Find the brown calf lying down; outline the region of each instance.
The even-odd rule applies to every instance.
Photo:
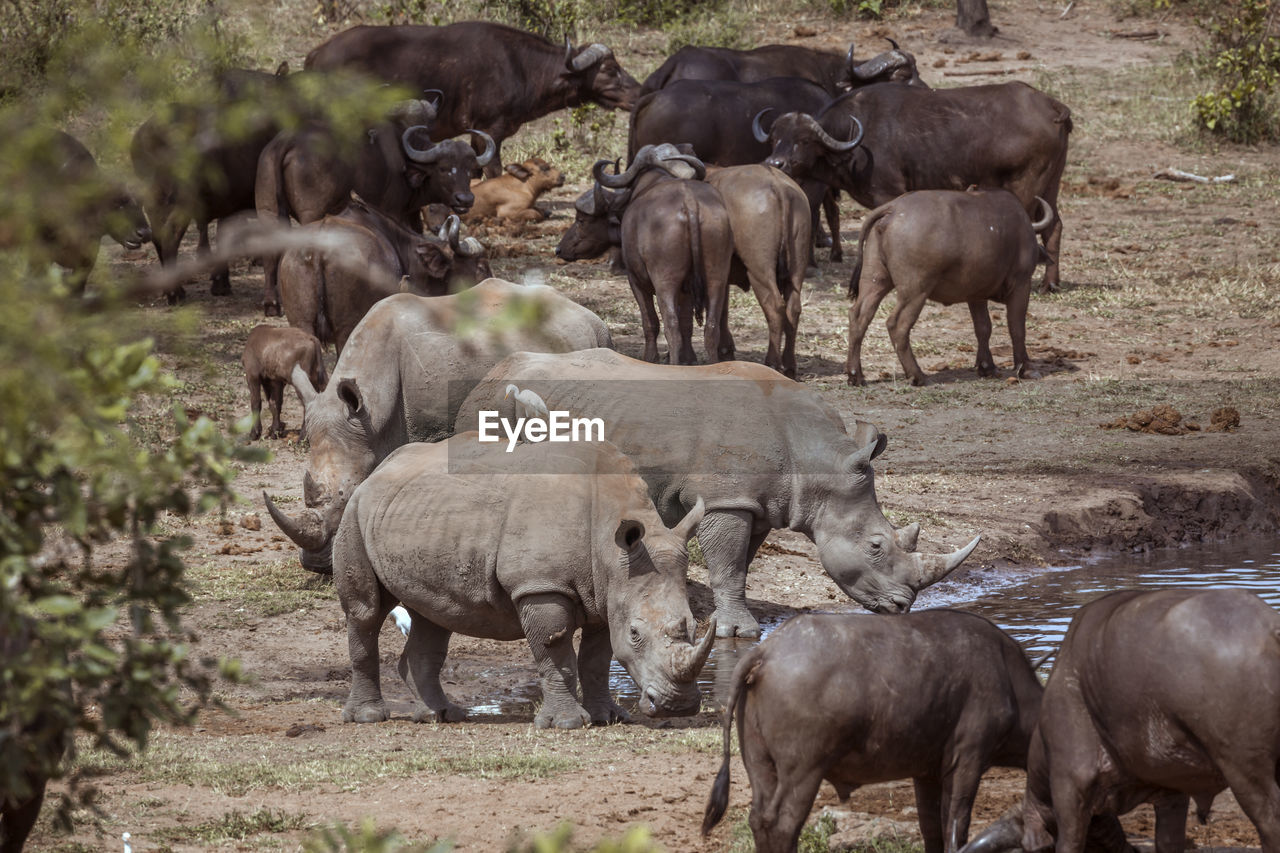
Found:
[[[563,185],[564,179],[561,171],[540,158],[535,157],[518,164],[509,164],[504,168],[508,174],[485,180],[472,182],[471,189],[475,199],[474,205],[463,218],[469,222],[490,217],[508,220],[534,222],[547,218],[548,213],[534,206],[536,201],[546,191]]]

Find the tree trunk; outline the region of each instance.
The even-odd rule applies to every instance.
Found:
[[[956,26],[970,36],[977,37],[990,37],[999,30],[991,24],[986,0],[957,0],[957,13]]]

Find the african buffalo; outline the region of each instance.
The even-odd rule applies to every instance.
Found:
[[[421,296],[439,296],[468,287],[492,275],[481,245],[473,238],[458,240],[459,224],[457,216],[450,216],[437,236],[421,236],[386,214],[354,198],[344,211],[303,227],[328,235],[337,235],[344,242],[333,249],[291,249],[282,256],[280,267],[281,299],[289,324],[314,334],[323,344],[333,343],[340,357],[352,331],[377,301],[403,289]]]
[[[179,245],[188,226],[194,219],[200,234],[199,252],[209,252],[209,223],[255,207],[254,186],[260,152],[280,131],[285,93],[288,86],[287,67],[282,65],[276,74],[243,70],[226,71],[216,82],[216,88],[203,103],[175,104],[142,124],[132,137],[131,154],[134,171],[149,189],[143,203],[151,223],[153,243],[163,266],[175,264]],[[212,295],[230,294],[230,276],[225,264],[212,275]],[[167,294],[171,304],[185,296],[180,285]]]
[[[24,246],[34,264],[56,264],[67,271],[67,282],[82,293],[97,260],[101,239],[105,233],[128,249],[137,249],[152,236],[141,208],[128,192],[105,176],[88,149],[75,138],[59,130],[29,129],[10,134],[5,140],[8,202],[0,210],[0,246]],[[24,210],[12,206],[13,199],[28,203]]]
[[[683,79],[641,97],[632,113],[628,142],[628,160],[643,146],[666,143],[691,145],[693,153],[705,163],[723,166],[743,165],[762,162],[770,153],[770,146],[754,139],[750,132],[753,118],[763,110],[818,112],[831,100],[828,92],[819,84],[797,77],[781,77],[757,81]],[[802,184],[811,213],[811,232],[816,234],[819,205],[824,205],[831,234],[831,261],[842,261],[839,231],[839,213],[835,197],[821,182],[809,181]]]
[[[360,26],[341,32],[307,54],[306,67],[320,70],[343,68],[361,71],[388,82],[408,84],[412,89],[439,88],[445,94],[435,130],[439,138],[451,138],[475,127],[494,138],[499,152],[484,169],[488,178],[501,174],[500,150],[502,142],[526,123],[558,109],[594,102],[611,109],[631,110],[640,85],[622,69],[607,46],[595,44],[576,49],[567,43],[562,49],[538,35],[495,23],[468,21],[439,27],[418,25]]]
[[[747,566],[771,529],[789,528],[808,536],[817,546],[820,563],[845,593],[870,610],[893,613],[909,610],[917,592],[946,576],[976,547],[977,539],[950,555],[915,554],[919,524],[895,529],[879,510],[871,462],[885,447],[886,440],[873,425],[859,421],[851,437],[841,417],[818,393],[763,366],[739,361],[696,367],[653,365],[600,349],[564,355],[518,353],[497,364],[469,396],[456,416],[457,431],[476,428],[479,409],[494,409],[509,417],[516,401],[503,399],[508,383],[537,393],[549,407],[581,417],[602,417],[606,436],[635,462],[646,481],[659,512],[669,525],[683,517],[701,496],[708,510],[698,532],[715,601],[720,636],[759,636],[760,627],[745,605]]]
[[[1214,797],[1227,786],[1258,831],[1263,852],[1280,851],[1280,615],[1252,593],[1241,590],[1169,590],[1112,592],[1083,606],[1072,620],[1045,690],[1043,708],[1029,754],[1026,794],[1021,815],[999,821],[964,848],[963,853],[997,853],[1004,850],[1042,851],[1054,847],[1060,853],[1078,853],[1085,848],[1090,815],[1121,815],[1146,802],[1155,807],[1155,848],[1158,853],[1180,853],[1186,846],[1185,826],[1190,799],[1196,802],[1200,819],[1206,819]]]
[[[822,781],[830,781],[842,802],[859,786],[911,777],[915,784],[917,814],[926,853],[956,853],[967,839],[971,810],[983,773],[991,767],[1024,767],[1044,690],[1018,644],[994,624],[976,615],[942,608],[887,618],[869,615],[802,615],[794,617],[740,658],[733,674],[723,722],[723,760],[708,801],[702,828],[703,836],[723,818],[729,799],[731,728],[737,714],[741,756],[751,783],[752,803],[749,821],[758,853],[793,853]]]
[[[728,279],[734,245],[728,211],[718,191],[702,181],[706,169],[697,157],[679,152],[671,144],[641,149],[625,172],[613,176],[603,172],[609,161],[598,161],[592,171],[599,186],[620,191],[607,203],[612,210],[621,210],[620,246],[631,289],[639,306],[645,339],[645,361],[658,361],[657,336],[660,324],[654,305],[655,296],[661,311],[670,363],[696,364],[692,343],[692,325],[695,318],[702,324],[705,311],[704,352],[709,363],[731,355],[732,341],[726,322],[728,311]]]
[[[268,510],[282,530],[303,549],[302,562],[305,568],[324,573],[331,571],[331,541],[353,489],[393,450],[411,441],[434,441],[452,434],[455,412],[470,389],[506,354],[516,351],[565,351],[612,345],[607,327],[595,314],[547,286],[523,286],[492,278],[460,293],[436,298],[397,293],[376,303],[354,329],[323,393],[318,393],[298,370],[292,379],[304,399],[304,433],[311,450],[302,486],[306,508],[296,517],[287,516],[268,498]],[[510,318],[514,315],[538,318],[530,325],[513,325]]]
[[[767,45],[747,50],[738,50],[718,47],[684,46],[670,57],[646,79],[640,95],[663,89],[680,80],[709,80],[755,82],[778,77],[802,78],[819,85],[831,98],[858,85],[877,80],[901,80],[922,86],[913,56],[899,49],[896,43],[890,40],[894,50],[864,62],[853,59],[853,45],[843,54],[791,45]]]
[[[560,170],[538,157],[533,157],[520,164],[508,164],[505,168],[507,174],[494,178],[472,182],[471,189],[475,197],[475,205],[462,217],[467,221],[474,221],[489,217],[512,221],[534,222],[547,218],[547,213],[535,206],[536,199],[550,189],[564,185],[564,176]]]
[[[250,332],[241,358],[249,391],[251,413],[254,422],[249,434],[249,440],[257,440],[262,435],[261,412],[261,397],[266,395],[272,416],[272,425],[267,434],[268,438],[281,438],[284,434],[284,426],[281,415],[285,387],[290,384],[294,365],[300,366],[315,387],[323,389],[327,378],[321,342],[312,334],[297,328],[259,325]]]
[[[877,84],[854,91],[830,103],[818,117],[797,111],[779,117],[766,135],[756,121],[756,138],[771,143],[772,153],[766,161],[799,180],[813,178],[850,193],[863,207],[876,208],[909,191],[929,189],[1004,188],[1015,194],[1030,218],[1037,216],[1037,195],[1054,207],[1054,224],[1042,236],[1049,257],[1042,290],[1055,289],[1059,280],[1058,259],[1062,230],[1056,202],[1072,124],[1069,108],[1022,82],[1004,84],[933,90],[892,83]]]
[[[347,621],[352,667],[351,692],[342,714],[346,721],[379,722],[389,715],[380,693],[378,635],[388,613],[398,601],[412,612],[412,625],[400,665],[401,674],[438,721],[461,721],[467,712],[449,701],[439,682],[451,634],[528,642],[541,677],[542,703],[535,719],[536,727],[578,728],[591,723],[607,724],[628,718],[609,693],[609,666],[615,654],[639,687],[644,712],[658,717],[697,714],[701,700],[696,678],[714,643],[714,623],[697,645],[686,593],[687,543],[703,515],[700,504],[669,530],[658,516],[632,463],[608,442],[561,445],[526,443],[512,449],[480,443],[473,432],[436,443],[407,445],[391,455],[354,491],[333,543],[334,581]],[[575,658],[572,634],[582,627],[581,648]]]
[[[733,238],[734,253],[729,278],[729,283],[750,288],[762,308],[768,328],[769,341],[765,364],[792,379],[796,378],[795,344],[801,310],[801,294],[811,242],[811,227],[808,201],[800,187],[783,173],[768,166],[757,164],[709,170],[707,182],[719,192],[728,212]],[[733,343],[728,331],[727,302],[724,332],[729,348]]]
[[[436,105],[422,99],[399,103],[385,121],[350,140],[341,140],[327,122],[312,122],[301,130],[283,132],[264,148],[259,160],[255,196],[259,220],[277,219],[287,225],[291,217],[304,225],[344,209],[354,192],[366,203],[416,231],[421,231],[421,208],[430,203],[443,203],[459,214],[469,209],[474,199],[469,186],[471,172],[494,155],[494,142],[478,132],[487,150],[478,158],[469,144],[451,140],[433,144],[425,136],[436,115]],[[268,316],[280,314],[277,274],[278,257],[264,258],[264,311]]]
[[[925,190],[908,193],[872,211],[863,222],[858,257],[849,282],[849,295],[856,300],[849,310],[849,333],[846,369],[849,385],[865,385],[861,362],[861,343],[882,299],[892,290],[897,290],[897,303],[887,322],[890,337],[904,370],[914,385],[926,385],[927,378],[911,351],[909,334],[927,299],[946,305],[968,302],[977,338],[976,368],[983,377],[997,373],[989,346],[992,325],[986,302],[994,300],[1005,304],[1016,377],[1028,377],[1029,361],[1025,343],[1025,325],[1033,272],[1041,251],[1036,236],[1051,225],[1055,215],[1047,202],[1038,198],[1044,216],[1031,223],[1018,199],[1005,189],[965,191]]]

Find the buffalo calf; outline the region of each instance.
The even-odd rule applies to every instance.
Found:
[[[846,368],[850,385],[865,385],[860,356],[862,341],[881,301],[892,290],[897,289],[897,304],[887,321],[889,334],[904,370],[914,385],[925,385],[928,379],[911,352],[909,334],[927,299],[947,305],[968,302],[977,338],[976,368],[981,376],[996,374],[989,346],[992,325],[986,302],[993,299],[1006,305],[1016,376],[1028,377],[1028,356],[1025,344],[1025,325],[1033,272],[1040,252],[1035,237],[1057,218],[1049,204],[1040,198],[1045,213],[1038,222],[1031,223],[1016,196],[1005,190],[971,190],[965,191],[933,190],[911,192],[873,210],[863,223],[858,258],[849,283],[849,294],[856,300],[849,310],[849,336]]]
[[[262,435],[261,418],[261,395],[265,392],[274,422],[267,434],[268,439],[283,437],[284,425],[281,418],[284,388],[291,382],[291,375],[296,365],[301,367],[316,388],[322,388],[326,382],[326,374],[320,341],[314,336],[297,328],[259,325],[250,332],[242,358],[254,422],[249,435],[250,440],[257,440]]]
[[[472,182],[471,187],[475,200],[473,207],[463,218],[469,222],[492,216],[501,219],[533,222],[546,219],[548,214],[534,205],[537,200],[547,190],[563,186],[564,178],[561,171],[540,158],[535,157],[518,164],[510,164],[505,167],[506,175],[481,181]]]
[[[737,713],[741,754],[752,788],[750,823],[758,853],[793,852],[822,780],[829,780],[842,800],[859,786],[905,778],[914,779],[919,821],[927,853],[954,853],[967,840],[970,812],[982,773],[992,766],[1022,767],[1041,703],[1042,687],[1017,643],[984,618],[958,611],[933,610],[894,616],[803,615],[793,618],[738,662],[724,718],[724,757],[706,809],[704,835],[722,818],[728,803],[730,739],[733,716]]]

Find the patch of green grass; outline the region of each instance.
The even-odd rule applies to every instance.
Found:
[[[217,844],[228,841],[242,842],[254,836],[287,832],[307,828],[310,824],[307,816],[290,814],[265,807],[248,814],[235,810],[226,813],[220,818],[188,826],[162,827],[150,833],[149,838],[161,841],[192,844]]]
[[[325,746],[259,743],[250,756],[235,754],[217,739],[159,735],[146,751],[124,759],[101,751],[84,750],[78,764],[94,775],[133,774],[142,782],[192,785],[236,797],[262,789],[304,790],[334,784],[346,791],[356,791],[366,784],[389,778],[406,778],[422,774],[457,774],[487,779],[544,779],[577,768],[581,762],[539,746],[442,755],[435,749],[410,749],[386,752],[368,751],[351,752],[338,743]]]
[[[296,560],[292,558],[261,563],[228,562],[224,563],[208,562],[189,569],[188,576],[193,583],[196,601],[208,600],[234,603],[252,616],[271,617],[337,601],[337,595],[332,583],[300,568]]]

